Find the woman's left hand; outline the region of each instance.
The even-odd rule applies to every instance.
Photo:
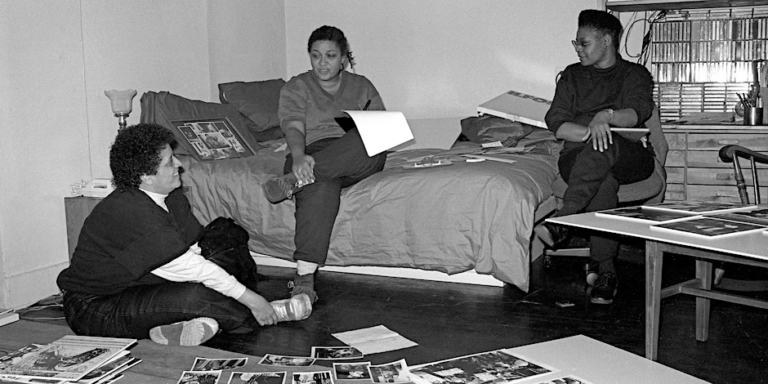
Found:
[[[598,150],[601,152],[608,148],[608,145],[612,145],[612,135],[609,123],[610,118],[603,118],[603,112],[600,112],[594,117],[587,128],[589,130],[582,140],[585,141],[591,139],[592,145],[594,150]]]

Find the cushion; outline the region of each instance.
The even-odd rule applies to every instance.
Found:
[[[279,125],[278,110],[280,91],[285,83],[284,79],[273,79],[273,80],[250,82],[232,82],[219,84],[220,96],[220,100],[222,104],[229,103],[254,123],[255,127],[250,128],[256,131],[263,131]]]
[[[477,117],[469,117],[461,120],[462,134],[470,141],[481,144],[499,141],[506,147],[511,147],[517,145],[518,141],[528,135],[533,131],[533,127],[529,125],[490,115],[485,115]]]
[[[223,118],[228,118],[239,135],[254,152],[261,147],[251,133],[249,129],[253,124],[231,105],[221,104],[188,99],[166,92],[154,92],[150,91],[143,94],[141,98],[141,114],[140,123],[155,123],[167,127],[175,132],[176,128],[170,121],[183,120]],[[174,151],[178,154],[191,155],[191,149],[181,145]]]

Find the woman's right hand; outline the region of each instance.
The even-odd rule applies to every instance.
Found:
[[[315,181],[314,173],[313,169],[315,164],[315,160],[310,155],[302,154],[293,158],[292,168],[294,175],[297,179],[298,185],[300,187],[311,184]]]
[[[256,320],[261,325],[275,325],[278,321],[278,316],[271,305],[265,298],[246,288],[246,290],[237,300],[248,307]]]

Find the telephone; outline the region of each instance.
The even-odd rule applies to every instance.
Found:
[[[114,188],[110,179],[93,179],[86,184],[86,186],[81,189],[81,193],[85,196],[92,197],[99,197],[103,198],[110,194],[114,189]]]

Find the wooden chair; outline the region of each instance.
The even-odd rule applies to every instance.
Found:
[[[654,148],[655,155],[655,164],[654,173],[647,179],[631,184],[621,185],[618,192],[619,204],[642,203],[657,203],[663,201],[666,189],[666,171],[664,167],[668,150],[668,145],[662,129],[658,108],[654,108],[652,115],[645,124],[649,131],[648,140]],[[570,256],[589,257],[589,248],[564,248],[556,250],[546,250],[545,255],[545,263],[548,263],[551,256]],[[554,186],[554,195],[561,201],[567,186],[564,180],[559,175]]]
[[[768,164],[768,155],[750,150],[744,147],[736,145],[728,145],[723,147],[719,151],[719,158],[724,162],[733,164],[733,175],[736,185],[741,203],[746,204],[754,203],[761,204],[761,187],[759,181],[757,163]],[[717,288],[736,291],[763,291],[768,290],[768,280],[749,280],[725,277],[726,267],[722,266],[715,269],[715,278],[714,283]],[[750,180],[745,179],[739,159],[749,160],[751,175]],[[750,189],[752,193],[753,199],[751,202],[749,196]]]

